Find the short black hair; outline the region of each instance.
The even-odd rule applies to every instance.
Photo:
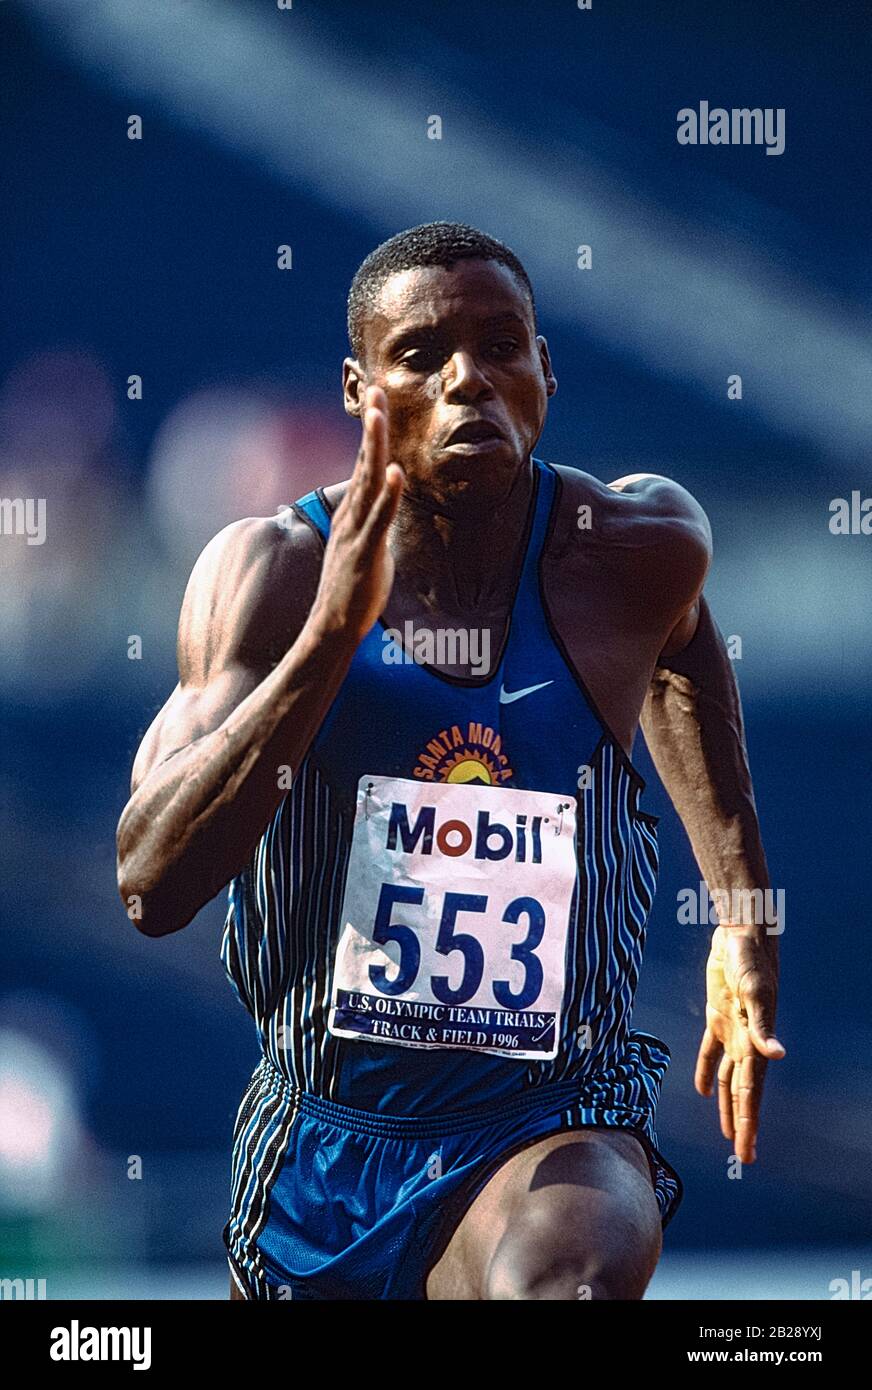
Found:
[[[382,243],[366,256],[354,276],[348,296],[348,334],[353,355],[362,365],[364,360],[364,326],[367,316],[375,310],[381,288],[392,274],[422,266],[441,266],[451,270],[457,260],[474,258],[498,261],[512,271],[529,297],[534,323],[536,325],[536,306],[531,282],[518,257],[502,242],[466,224],[446,221],[434,221],[401,231]]]

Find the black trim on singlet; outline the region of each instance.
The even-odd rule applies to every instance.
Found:
[[[564,479],[558,468],[543,459],[534,459],[531,455],[531,462],[535,462],[533,495],[529,506],[522,547],[522,557],[515,581],[511,606],[494,673],[487,677],[451,677],[424,663],[419,663],[424,671],[447,684],[471,688],[485,688],[495,680],[508,645],[516,603],[528,556],[527,552],[536,516],[540,484],[540,466],[546,468],[555,476],[556,487],[541,549],[536,562],[540,604],[548,632],[572,678],[603,731],[603,739],[609,743],[637,789],[636,804],[631,811],[635,817],[656,826],[660,818],[638,808],[638,799],[647,788],[647,783],[613,732],[572,660],[557,628],[546,596],[543,572],[544,559],[555,531],[565,487]],[[313,489],[332,521],[335,511],[322,486]],[[313,521],[294,503],[293,510],[305,520],[325,546],[325,539]],[[386,632],[388,626],[380,615],[378,621]]]
[[[316,524],[298,504],[295,502],[291,504],[291,509],[296,516],[304,522],[317,538],[320,543],[322,555],[326,549],[326,541]],[[321,489],[316,490],[320,493]]]
[[[538,562],[538,577],[540,601],[549,633],[565,664],[592,712],[604,731],[604,736],[611,744],[621,764],[638,787],[639,795],[646,790],[646,782],[616,737],[602,714],[583,679],[571,659],[554,621],[546,596],[543,572],[543,562],[554,533],[564,491],[564,481],[558,469],[549,463],[544,463],[555,475],[557,486],[552,510]],[[639,811],[637,807],[634,814],[643,819],[653,819],[655,824],[659,818],[652,818],[649,813]]]
[[[536,516],[540,487],[540,473],[538,467],[534,467],[532,496],[529,503],[523,538],[520,548],[521,560],[513,583],[511,603],[495,667],[490,675],[483,677],[458,677],[450,676],[423,662],[416,663],[424,671],[447,684],[467,688],[483,688],[493,683],[497,677],[508,646],[515,609],[528,557],[527,553]],[[314,490],[332,521],[334,510],[327,499],[322,486]],[[378,621],[384,631],[392,630],[380,614]]]
[[[331,520],[336,510],[326,497],[324,485],[315,487],[314,491]],[[343,499],[346,494],[343,491]],[[342,498],[339,499],[341,503]]]

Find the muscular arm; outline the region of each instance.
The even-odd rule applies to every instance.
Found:
[[[180,622],[179,645],[180,683],[145,739],[133,768],[132,795],[118,825],[119,890],[126,901],[134,894],[141,900],[139,927],[146,935],[162,935],[182,927],[244,864],[284,793],[279,782],[279,766],[298,767],[348,667],[354,648],[340,633],[328,637],[315,617],[304,624],[296,640],[270,673],[255,630],[264,598],[278,599],[276,552],[283,546],[274,521],[247,521],[229,529],[207,547],[189,582]]]
[[[740,902],[742,891],[769,888],[768,871],[760,833],[746,749],[740,699],[731,661],[704,596],[694,606],[697,616],[692,640],[670,655],[677,639],[668,644],[658,661],[642,711],[641,724],[654,764],[686,829],[698,863],[710,891],[730,892],[730,900]]]
[[[778,972],[778,938],[759,911],[761,893],[770,887],[746,752],[741,707],[732,665],[702,592],[704,570],[688,591],[657,661],[641,713],[642,726],[655,766],[688,833],[693,851],[719,912],[706,970],[706,1025],[698,1055],[694,1085],[702,1095],[711,1095],[716,1071],[721,1130],[741,1162],[754,1162],[766,1063],[786,1055],[774,1033]],[[637,478],[620,480],[631,489],[653,487],[660,510],[690,519],[697,505],[680,488],[673,499],[666,481]],[[669,545],[681,549],[683,528],[680,524]],[[680,574],[686,566],[679,553],[671,570]]]
[[[284,794],[279,768],[298,769],[338,690],[358,644],[380,613],[393,580],[393,563],[385,540],[402,491],[402,470],[387,463],[387,426],[383,393],[371,388],[364,420],[364,438],[352,480],[335,515],[314,598],[306,595],[307,557],[274,520],[249,520],[228,528],[204,552],[189,582],[179,628],[179,685],[148,732],[134,764],[131,795],[118,826],[118,886],[125,904],[135,895],[140,899],[139,930],[153,937],[179,930],[243,867]]]
[[[696,858],[709,889],[740,893],[770,886],[759,829],[746,750],[740,700],[733,667],[702,591],[711,553],[710,532],[703,510],[686,491],[667,479],[637,473],[609,485],[645,503],[647,524],[659,523],[663,537],[658,571],[646,578],[661,594],[668,581],[678,613],[658,658],[641,713],[641,725],[655,765],[687,832]],[[700,565],[700,536],[706,539],[707,561]]]

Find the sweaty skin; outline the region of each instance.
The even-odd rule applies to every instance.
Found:
[[[343,366],[344,408],[362,422],[362,443],[351,479],[326,491],[335,510],[327,549],[291,512],[233,523],[207,546],[194,568],[183,602],[178,639],[179,683],[145,735],[134,762],[131,795],[118,827],[118,884],[125,906],[136,895],[139,930],[156,937],[179,930],[244,867],[286,791],[282,768],[298,769],[348,670],[354,651],[374,622],[488,629],[492,666],[497,663],[518,573],[532,483],[531,461],[556,384],[545,338],[536,334],[529,298],[509,269],[497,262],[472,259],[396,273],[387,281],[367,322],[364,361],[347,358]],[[558,633],[612,732],[629,753],[639,723],[710,889],[768,888],[732,666],[701,592],[712,554],[708,521],[698,503],[678,484],[657,475],[635,475],[606,485],[575,469],[562,469],[559,513],[543,561],[544,592]],[[562,1297],[582,1266],[605,1296],[639,1298],[659,1252],[660,1233],[643,1150],[631,1136],[593,1131],[583,1136],[553,1136],[510,1160],[472,1206],[432,1276],[428,1296],[499,1297]],[[698,1059],[696,1089],[709,1095],[717,1067],[722,1131],[744,1162],[753,1161],[765,1067],[785,1052],[774,1036],[778,938],[753,922],[716,927],[707,973],[707,1024]],[[609,1226],[602,1182],[584,1179],[590,1164],[615,1170],[605,1196],[630,1203],[639,1220],[631,1259],[622,1245],[607,1270],[580,1253],[563,1280],[552,1277],[569,1209],[592,1226]],[[578,1172],[533,1204],[523,1202],[530,1164],[557,1146]],[[451,444],[451,432],[472,421],[489,423],[498,436],[477,445]],[[523,1241],[520,1212],[536,1228],[542,1267],[533,1269]]]

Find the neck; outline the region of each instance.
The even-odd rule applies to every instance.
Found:
[[[409,488],[404,493],[390,537],[402,590],[429,611],[462,614],[491,606],[499,608],[505,600],[519,564],[519,554],[533,490],[533,468],[529,460],[517,472],[505,496],[495,501],[448,511],[433,497]]]

